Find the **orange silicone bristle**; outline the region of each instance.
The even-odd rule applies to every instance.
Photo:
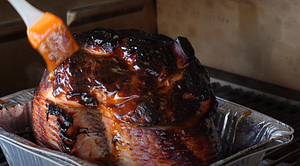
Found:
[[[79,49],[79,46],[68,29],[64,23],[62,19],[53,14],[46,12],[43,17],[36,22],[33,26],[27,29],[27,33],[28,39],[34,49],[37,49],[43,57],[45,61],[50,72],[51,72],[63,61]]]

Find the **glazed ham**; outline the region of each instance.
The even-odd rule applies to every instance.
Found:
[[[210,116],[215,112],[217,104],[209,79],[208,73],[195,56],[193,48],[186,38],[179,37],[175,40],[163,35],[150,34],[137,30],[126,30],[96,29],[83,33],[74,35],[81,48],[62,63],[50,74],[46,69],[39,86],[35,91],[33,103],[33,128],[38,143],[46,147],[71,154],[96,164],[129,165],[207,165],[220,158],[220,144]]]

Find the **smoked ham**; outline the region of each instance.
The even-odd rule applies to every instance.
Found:
[[[207,165],[220,158],[220,143],[212,122],[211,117],[215,111],[217,104],[209,79],[208,73],[195,56],[193,48],[187,39],[183,37],[179,37],[175,40],[163,35],[155,34],[148,34],[139,30],[129,30],[95,29],[95,30],[73,35],[81,48],[60,64],[53,72],[51,78],[46,68],[39,86],[35,91],[33,102],[33,128],[37,142],[46,147],[71,154],[97,164],[128,165]]]

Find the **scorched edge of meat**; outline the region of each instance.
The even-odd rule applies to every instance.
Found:
[[[209,79],[208,73],[195,56],[194,51],[189,41],[183,37],[179,37],[175,40],[163,35],[155,34],[147,34],[143,31],[130,29],[117,31],[110,29],[99,29],[73,35],[82,48],[72,55],[56,68],[51,75],[46,69],[39,86],[35,91],[33,102],[33,128],[38,143],[49,148],[68,153],[78,157],[98,164],[135,165],[206,165],[219,159],[220,153],[220,145],[211,117],[216,108],[217,104]]]

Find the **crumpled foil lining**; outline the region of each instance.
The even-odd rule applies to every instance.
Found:
[[[0,98],[0,126],[5,130],[12,133],[19,134],[27,133],[32,132],[32,117],[31,113],[32,103],[31,101],[33,97],[33,93],[34,89],[26,89],[28,90],[23,90],[9,95],[4,97]]]
[[[288,143],[292,141],[293,137],[294,129],[288,125],[268,116],[254,110],[226,100],[221,98],[217,97],[218,104],[218,108],[217,113],[214,117],[214,122],[218,133],[221,140],[222,147],[223,159],[211,165],[259,165],[266,151],[283,145]]]
[[[292,141],[294,129],[288,125],[256,111],[223,99],[218,97],[217,96],[218,106],[217,112],[213,117],[216,129],[220,138],[222,147],[223,159],[212,164],[210,166],[221,165],[259,165],[264,155],[265,151],[284,145]],[[38,146],[26,139],[15,134],[32,133],[31,126],[32,126],[31,111],[33,93],[34,89],[28,89],[0,98],[0,105],[0,133],[0,143],[9,164],[14,165],[19,164],[23,162],[27,164],[29,162],[33,165],[50,162],[53,165],[93,165],[93,164],[69,155]],[[15,159],[19,157],[19,161]]]

